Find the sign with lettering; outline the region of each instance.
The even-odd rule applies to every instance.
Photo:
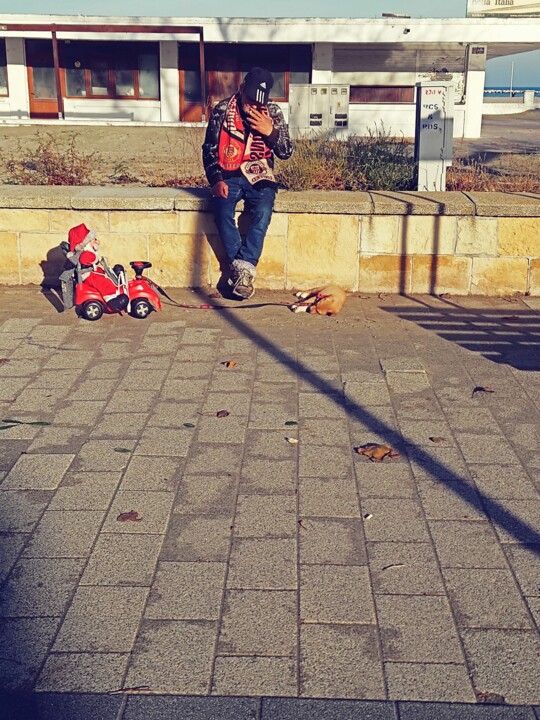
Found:
[[[415,161],[417,165],[418,185],[418,190],[425,191],[444,191],[446,186],[446,167],[451,164],[452,154],[453,120],[453,108],[454,104],[453,87],[450,83],[422,82],[417,84],[416,128],[415,137]]]
[[[467,17],[509,17],[513,16],[520,17],[529,17],[540,16],[540,1],[535,2],[531,0],[468,0],[467,7]]]

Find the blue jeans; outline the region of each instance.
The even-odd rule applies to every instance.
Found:
[[[262,253],[265,236],[271,219],[277,188],[273,186],[252,186],[244,176],[236,176],[226,180],[229,190],[227,199],[213,197],[212,202],[215,221],[222,241],[229,264],[236,259],[244,260],[256,266]],[[249,227],[243,243],[235,219],[235,211],[240,199],[244,199],[244,209],[250,216]]]

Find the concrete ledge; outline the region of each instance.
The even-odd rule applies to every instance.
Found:
[[[361,292],[504,295],[521,294],[540,295],[540,196],[535,194],[459,193],[285,191],[279,193],[257,274],[257,286],[262,289],[305,288],[334,281],[349,291]],[[95,229],[102,243],[102,253],[112,262],[127,265],[135,258],[153,263],[150,276],[166,287],[192,287],[217,283],[224,265],[224,254],[211,212],[209,191],[205,188],[81,187],[28,187],[0,186],[0,284],[56,284],[65,260],[59,246],[70,228],[82,222]]]

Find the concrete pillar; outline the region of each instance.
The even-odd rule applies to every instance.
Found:
[[[465,138],[479,138],[481,134],[482,117],[484,93],[485,81],[485,70],[487,54],[487,45],[470,44],[468,51],[468,59],[465,83],[466,93],[465,118],[463,136]]]
[[[333,44],[329,43],[315,43],[313,50],[312,84],[327,84],[332,82],[333,76]]]
[[[534,90],[525,90],[524,93],[524,104],[531,107],[535,105],[535,95]]]
[[[180,95],[178,63],[178,45],[177,41],[160,41],[160,120],[163,122],[179,122],[180,116]]]
[[[13,118],[24,119],[29,119],[29,100],[28,77],[26,66],[24,40],[21,38],[6,38],[7,73],[8,79],[9,97],[10,115]]]

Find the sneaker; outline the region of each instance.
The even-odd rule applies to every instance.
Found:
[[[254,276],[246,269],[241,268],[239,269],[234,269],[231,277],[228,282],[232,289],[232,293],[242,299],[250,299],[253,295],[255,291],[253,285]]]

